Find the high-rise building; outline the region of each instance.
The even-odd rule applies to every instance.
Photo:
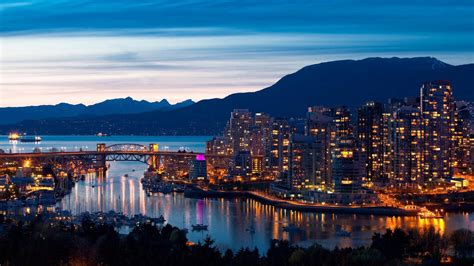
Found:
[[[472,173],[471,165],[470,161],[471,155],[470,130],[471,124],[471,116],[470,112],[466,103],[462,101],[457,101],[454,118],[453,145],[453,167],[455,172],[462,175],[467,175]]]
[[[333,109],[332,114],[334,121],[334,122],[336,129],[336,138],[352,136],[353,134],[353,127],[351,123],[351,113],[349,108],[345,106],[340,106]]]
[[[249,181],[252,175],[252,158],[250,153],[251,152],[246,150],[242,150],[237,152],[234,156],[233,161],[230,172],[232,177],[235,181]]]
[[[252,113],[247,109],[235,109],[231,114],[231,115],[226,132],[226,135],[229,141],[232,152],[234,155],[239,151],[249,151],[250,147],[251,129],[253,125],[253,120]]]
[[[439,178],[447,178],[451,177],[453,173],[452,168],[452,141],[454,118],[454,103],[452,93],[452,88],[450,83],[446,81],[437,81],[433,82],[428,82],[423,84],[420,90],[420,103],[422,123],[423,143],[423,174],[425,181],[433,181]]]
[[[368,102],[358,110],[358,125],[357,129],[359,142],[364,153],[365,151],[367,160],[366,165],[366,177],[367,181],[374,181],[378,179],[382,176],[383,172],[384,141],[383,114],[384,112],[382,103],[372,102]]]
[[[361,151],[354,137],[349,136],[338,138],[336,146],[332,153],[332,173],[334,184],[334,191],[337,193],[358,193],[361,189],[361,184],[365,174],[365,153]]]
[[[207,159],[209,167],[207,173],[209,178],[211,182],[219,182],[225,179],[228,175],[228,167],[230,163],[232,152],[230,145],[227,138],[223,136],[215,136],[210,140],[206,142],[206,154],[211,155],[219,155],[217,156],[209,156]]]
[[[190,161],[190,165],[189,176],[191,180],[206,181],[207,179],[207,168],[205,156],[201,154],[198,154],[195,159]]]
[[[230,155],[232,150],[226,138],[222,136],[215,136],[210,140],[206,142],[206,152],[207,154],[220,155]]]
[[[254,118],[255,124],[251,127],[250,138],[250,150],[252,155],[259,155],[263,156],[266,152],[266,147],[269,146],[270,138],[271,117],[267,115],[260,113],[256,113]]]
[[[317,106],[309,107],[307,113],[305,129],[305,135],[314,137],[318,143],[320,143],[322,150],[321,165],[322,163],[321,176],[321,185],[320,183],[321,190],[325,191],[332,186],[331,173],[331,152],[335,145],[335,140],[336,130],[335,125],[331,116],[331,110],[328,108]]]
[[[268,161],[270,156],[271,150],[271,128],[272,118],[268,115],[261,113],[255,113],[254,124],[251,129],[250,140],[250,149],[252,157],[252,167],[254,173],[261,173],[265,172],[265,175],[270,172],[269,164]]]
[[[422,181],[422,171],[423,167],[422,160],[422,137],[420,113],[418,108],[407,106],[401,106],[394,114],[393,118],[390,122],[389,134],[392,151],[390,160],[391,164],[389,177],[393,181],[400,183],[412,183]]]
[[[276,177],[287,174],[288,170],[289,141],[290,135],[290,127],[287,120],[281,119],[273,119],[271,129],[271,140],[270,157],[268,161],[271,168],[272,174]]]
[[[314,136],[306,136],[298,134],[293,134],[290,138],[290,144],[289,151],[290,149],[289,162],[289,187],[293,190],[318,190],[322,191],[326,181],[324,159],[324,150],[321,143]]]
[[[382,115],[382,175],[385,179],[389,180],[393,177],[391,175],[392,163],[393,149],[392,144],[390,140],[390,124],[393,118],[393,113],[386,109]]]

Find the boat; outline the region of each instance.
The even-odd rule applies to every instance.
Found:
[[[336,231],[336,236],[341,237],[351,237],[351,232],[346,231],[341,229],[341,230]]]
[[[20,135],[17,133],[11,132],[13,133],[10,133],[8,137],[10,141],[16,141],[20,139]]]
[[[252,226],[251,226],[245,230],[251,234],[254,234],[255,232],[255,228]]]
[[[135,172],[137,170],[133,169],[132,168],[132,172]]]
[[[192,230],[195,231],[207,231],[208,229],[208,225],[200,224],[194,224],[196,225],[192,225]]]
[[[425,207],[421,208],[418,214],[418,217],[422,219],[442,219],[443,217],[443,215],[437,210],[434,212],[429,210]]]
[[[100,132],[95,135],[98,137],[106,137],[111,136],[106,133],[105,133]]]
[[[283,226],[283,231],[286,232],[299,232],[301,229],[295,225],[289,224],[291,225],[285,226]]]
[[[33,143],[38,143],[42,141],[42,138],[39,136],[24,136],[20,138],[20,142],[30,143],[35,142]]]
[[[164,217],[162,216],[164,215],[160,215],[159,217],[154,219],[155,222],[159,224],[162,224],[166,221]]]
[[[126,174],[125,173],[124,177],[128,177],[130,175]]]

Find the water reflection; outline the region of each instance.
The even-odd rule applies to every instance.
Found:
[[[332,248],[337,245],[341,247],[365,245],[369,244],[374,232],[383,232],[387,229],[393,229],[399,227],[405,229],[417,228],[424,229],[433,226],[443,234],[462,227],[474,229],[473,214],[450,214],[444,219],[420,219],[416,217],[387,217],[368,215],[357,215],[318,213],[309,213],[280,209],[248,199],[192,199],[184,198],[182,194],[155,195],[147,196],[139,181],[146,166],[135,163],[113,162],[107,178],[97,178],[92,174],[86,176],[85,180],[78,183],[73,189],[72,193],[63,199],[59,205],[63,208],[68,209],[75,213],[86,211],[107,211],[111,210],[120,211],[127,215],[131,215],[140,213],[154,217],[163,215],[168,222],[176,226],[190,229],[192,224],[201,223],[209,225],[209,232],[194,232],[190,230],[188,236],[194,243],[209,235],[215,239],[219,247],[237,249],[243,246],[258,247],[261,251],[268,248],[270,239],[285,239],[301,245],[310,245],[316,241],[324,246]],[[284,232],[282,227],[292,224],[301,228],[301,232]],[[351,237],[336,237],[336,231],[343,230],[353,233]],[[249,228],[254,228],[255,233],[250,232]]]

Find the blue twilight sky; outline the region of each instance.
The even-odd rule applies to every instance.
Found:
[[[452,65],[474,62],[474,0],[437,0],[433,1],[401,0],[337,1],[283,0],[270,1],[228,0],[189,0],[185,1],[169,0],[148,1],[144,0],[1,0],[0,8],[0,106],[14,106],[48,104],[63,102],[91,104],[105,99],[130,96],[137,99],[158,100],[164,98],[174,102],[191,98],[195,100],[225,96],[235,92],[254,91],[270,85],[283,75],[293,72],[306,65],[337,59],[357,59],[372,56],[434,56]]]

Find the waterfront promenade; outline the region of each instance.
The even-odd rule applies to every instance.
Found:
[[[262,192],[252,191],[228,191],[206,190],[196,188],[194,189],[185,191],[185,196],[192,198],[221,198],[244,197],[256,200],[264,204],[268,204],[278,208],[306,212],[336,213],[355,214],[373,215],[394,216],[417,216],[419,211],[413,210],[408,210],[394,207],[378,206],[347,206],[333,205],[306,203],[281,199]]]

